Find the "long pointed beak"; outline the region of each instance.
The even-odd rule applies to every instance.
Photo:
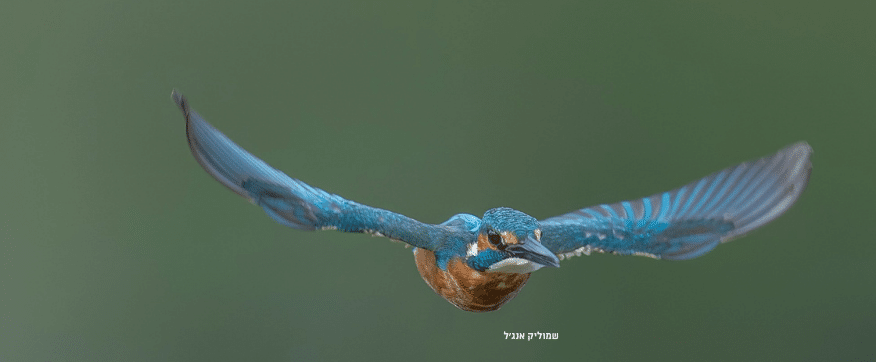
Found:
[[[506,251],[510,252],[512,256],[532,261],[546,266],[555,267],[559,267],[559,260],[556,255],[535,239],[531,237],[527,237],[524,241],[517,244],[508,245]]]

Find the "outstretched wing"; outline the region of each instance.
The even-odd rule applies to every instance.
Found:
[[[810,156],[813,150],[806,142],[799,142],[783,149],[773,155],[725,169],[672,191],[661,193],[642,199],[586,208],[541,221],[543,245],[561,257],[584,254],[594,251],[607,252],[624,255],[632,254],[674,260],[695,258],[709,251],[719,244],[740,236],[775,219],[793,205],[807,185],[811,169]]]
[[[185,97],[174,89],[172,96],[186,118],[188,143],[194,156],[204,169],[217,180],[241,196],[262,207],[266,213],[279,223],[301,230],[339,230],[349,232],[369,233],[405,242],[416,247],[434,250],[441,235],[449,227],[425,224],[402,215],[385,210],[362,205],[308,185],[277,170],[240,147],[208,123],[196,112],[189,107]]]

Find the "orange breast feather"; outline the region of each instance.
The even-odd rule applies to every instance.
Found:
[[[415,252],[415,262],[420,273],[425,282],[438,294],[459,308],[467,311],[482,312],[497,310],[505,303],[514,298],[529,278],[530,274],[504,273],[490,273],[477,271],[468,267],[462,259],[454,258],[448,263],[447,271],[442,270],[437,266],[434,253],[428,250],[417,248]]]

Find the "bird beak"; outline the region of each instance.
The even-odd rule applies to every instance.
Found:
[[[520,243],[508,245],[506,249],[512,256],[528,260],[546,266],[555,267],[559,267],[559,260],[556,255],[535,239],[531,237],[528,237]]]

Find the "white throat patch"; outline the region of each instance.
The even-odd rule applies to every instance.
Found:
[[[477,255],[478,253],[477,241],[474,242],[468,245],[467,251],[467,255],[473,257]]]
[[[498,262],[490,266],[487,270],[489,272],[516,273],[524,274],[533,272],[543,267],[543,265],[524,259],[512,257]]]

